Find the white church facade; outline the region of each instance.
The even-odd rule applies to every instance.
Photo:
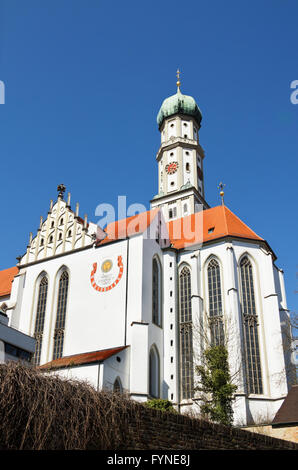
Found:
[[[226,343],[228,349],[231,375],[236,378],[237,389],[234,407],[235,424],[248,424],[265,416],[273,418],[287,394],[290,384],[287,373],[289,361],[284,345],[284,320],[288,318],[283,272],[276,265],[276,256],[267,241],[261,238],[225,206],[222,197],[222,204],[211,209],[205,200],[203,164],[205,154],[198,141],[202,115],[194,99],[181,93],[179,80],[177,93],[164,101],[158,114],[158,124],[161,134],[161,144],[156,157],[158,168],[158,194],[152,199],[150,211],[108,224],[105,229],[79,216],[79,208],[71,210],[70,195],[64,200],[65,187],[60,184],[57,202],[51,202],[46,218],[41,218],[38,232],[30,236],[29,243],[14,272],[10,292],[1,287],[7,269],[0,276],[0,306],[5,306],[10,326],[35,338],[36,344],[32,362],[45,370],[89,381],[96,389],[107,388],[125,390],[134,399],[144,401],[151,397],[169,398],[181,411],[197,406],[195,365],[200,362],[206,344]]]

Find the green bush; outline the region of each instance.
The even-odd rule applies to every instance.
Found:
[[[151,399],[144,403],[147,407],[160,410],[163,411],[175,413],[177,413],[177,412],[173,406],[172,402],[166,399]]]

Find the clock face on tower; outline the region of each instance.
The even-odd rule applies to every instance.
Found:
[[[166,165],[165,169],[168,175],[173,174],[177,171],[178,167],[178,162],[171,162],[171,163]]]

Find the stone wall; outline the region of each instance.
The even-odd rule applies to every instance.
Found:
[[[256,426],[252,426],[243,428],[248,431],[265,435],[284,440],[291,441],[298,443],[298,426],[287,426],[273,427],[270,425],[260,425]]]
[[[185,450],[274,450],[289,449],[298,450],[298,444],[275,438],[257,433],[255,433],[232,427],[228,427],[181,415],[162,412],[157,410],[148,409],[144,407],[141,413],[141,420],[136,423],[133,415],[129,417],[131,441],[127,449],[142,450],[162,450],[166,449]]]

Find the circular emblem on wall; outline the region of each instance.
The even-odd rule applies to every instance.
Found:
[[[172,162],[168,164],[167,164],[165,168],[165,169],[168,175],[169,174],[174,174],[177,170],[179,165],[178,162]]]
[[[106,260],[102,263],[101,268],[102,272],[107,273],[112,269],[113,264],[111,260],[109,259]]]
[[[100,267],[100,270],[97,269],[98,264],[97,262],[93,263],[93,267],[90,278],[91,284],[94,289],[99,292],[105,292],[110,290],[117,286],[122,277],[124,268],[123,265],[122,256],[118,255],[120,256],[115,256],[115,260],[110,259],[104,259],[99,263]]]

